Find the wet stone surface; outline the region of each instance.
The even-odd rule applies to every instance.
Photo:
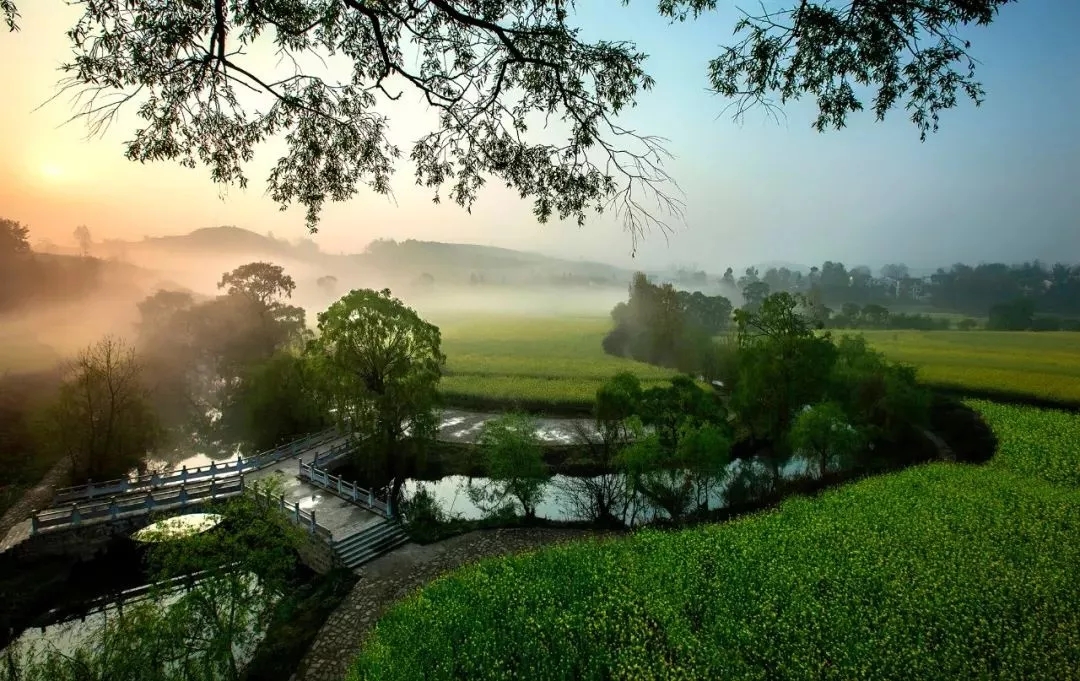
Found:
[[[439,428],[438,439],[442,441],[466,443],[474,442],[485,422],[500,415],[493,413],[485,413],[451,409],[443,410]],[[542,442],[555,445],[568,445],[578,443],[577,428],[582,427],[592,434],[596,431],[591,419],[578,418],[533,416],[537,429],[537,435]]]

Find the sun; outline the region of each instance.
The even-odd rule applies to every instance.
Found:
[[[57,164],[53,163],[43,163],[40,168],[41,174],[46,178],[50,180],[58,180],[62,178],[64,174],[63,168]]]

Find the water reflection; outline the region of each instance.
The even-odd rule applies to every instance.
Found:
[[[153,589],[145,586],[123,592],[110,601],[95,605],[79,618],[57,617],[55,621],[25,630],[6,648],[0,651],[0,657],[10,653],[17,666],[32,656],[38,660],[43,652],[52,650],[68,657],[82,648],[96,648],[101,645],[105,627],[116,625],[125,612],[135,607],[152,605],[162,614],[185,598],[194,598],[195,591],[201,591],[203,595],[197,599],[189,612],[187,608],[182,609],[181,623],[185,628],[185,636],[197,638],[207,633],[203,631],[187,631],[192,623],[200,620],[201,604],[212,603],[211,607],[230,607],[222,600],[236,599],[231,621],[237,628],[231,636],[233,654],[239,665],[245,665],[253,658],[258,644],[266,634],[250,604],[266,596],[253,573],[235,573],[225,576],[203,576],[192,583],[176,585],[171,581],[169,587],[152,596]]]
[[[411,479],[403,486],[407,498],[421,489],[425,490],[439,502],[440,508],[449,516],[470,520],[481,519],[487,514],[469,499],[467,488],[470,481],[475,485],[482,485],[488,482],[488,478],[451,475],[435,481],[423,481]],[[544,497],[535,510],[537,517],[555,521],[591,520],[576,510],[580,504],[574,503],[575,492],[570,489],[569,483],[583,479],[570,476],[558,475],[552,477],[545,489]],[[707,497],[708,509],[721,508],[727,502],[727,493],[732,480],[746,465],[753,465],[764,471],[763,463],[757,462],[750,464],[738,461],[728,464],[726,477],[719,484],[711,486],[702,498]],[[626,516],[631,525],[649,522],[665,515],[640,498],[629,504]],[[809,467],[808,461],[796,457],[781,469],[781,475],[786,478],[807,474]],[[597,483],[604,481],[613,482],[614,474],[587,478]]]

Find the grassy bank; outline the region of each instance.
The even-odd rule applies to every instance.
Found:
[[[1000,450],[988,466],[937,463],[863,481],[812,499],[789,499],[776,510],[731,523],[674,533],[643,532],[625,540],[579,543],[518,557],[484,562],[442,579],[399,604],[384,617],[353,668],[352,679],[565,678],[899,678],[1070,678],[1080,664],[1080,489],[1072,473],[1080,460],[1076,437],[1080,416],[974,402],[995,430]]]

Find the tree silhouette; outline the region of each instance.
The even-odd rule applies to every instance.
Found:
[[[143,123],[125,147],[128,159],[209,166],[214,182],[247,186],[245,167],[259,144],[283,134],[287,149],[268,176],[269,195],[283,207],[299,202],[307,209],[307,225],[314,232],[325,202],[351,199],[362,183],[381,195],[391,193],[390,179],[402,151],[389,140],[389,121],[379,105],[410,92],[437,113],[437,122],[409,151],[417,182],[469,209],[488,179],[495,179],[531,199],[537,220],[573,218],[581,225],[589,212],[614,210],[634,237],[682,212],[673,182],[664,169],[664,139],[622,128],[615,119],[655,83],[643,68],[647,56],[628,41],[585,41],[571,21],[575,3],[545,0],[429,0],[425,2],[344,0],[161,0],[150,4],[113,0],[72,0],[84,13],[68,34],[74,56],[62,67],[92,133],[105,129],[125,103],[133,103]],[[731,100],[737,117],[756,104],[771,108],[808,94],[817,101],[816,129],[844,127],[848,115],[865,108],[857,88],[873,92],[869,105],[879,120],[898,103],[907,109],[922,138],[938,127],[940,112],[955,106],[959,94],[982,102],[969,43],[957,33],[966,26],[989,24],[1008,0],[791,0],[789,8],[744,15],[736,25],[735,41],[707,66],[710,88]],[[716,8],[716,0],[657,0],[660,15],[674,21],[692,20]],[[342,55],[352,66],[345,81],[300,66],[298,57]],[[255,70],[245,53],[255,43],[273,43],[282,57],[276,70]],[[560,121],[566,129],[562,143],[541,142],[524,135],[537,118]],[[0,0],[0,11],[13,31],[19,20],[15,0]]]
[[[28,241],[28,228],[17,221],[5,218],[0,218],[0,258],[14,254],[24,254],[30,252],[30,247]]]
[[[89,256],[93,243],[90,231],[86,225],[80,225],[74,230],[73,235],[79,247],[80,251],[83,256]]]

